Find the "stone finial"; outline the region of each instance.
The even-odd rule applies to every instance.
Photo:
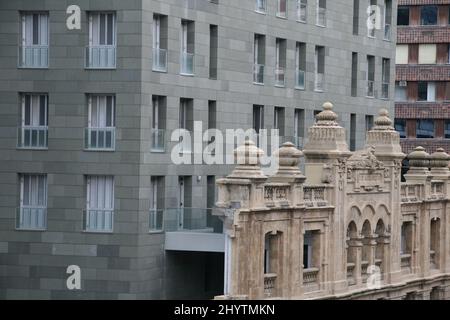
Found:
[[[409,166],[412,167],[423,168],[427,168],[429,167],[430,159],[430,155],[424,150],[426,149],[418,145],[407,157],[409,161]]]
[[[435,152],[431,154],[430,159],[430,167],[435,168],[448,168],[449,164],[450,156],[445,152],[443,148],[438,148]]]
[[[374,123],[375,125],[373,129],[374,130],[395,130],[393,126],[392,127],[393,121],[389,118],[389,114],[388,110],[383,108],[379,110],[379,116],[375,119]]]
[[[264,151],[256,146],[254,142],[250,140],[246,140],[243,145],[239,146],[234,150],[234,154],[237,165],[231,174],[227,178],[233,178],[250,179],[254,178],[256,179],[260,178],[264,179],[268,178],[261,172],[260,161],[261,157],[264,155]]]
[[[316,117],[316,125],[327,126],[336,126],[338,125],[337,121],[336,121],[338,117],[337,115],[333,110],[333,104],[330,102],[325,102],[323,105],[323,111],[317,114]]]
[[[288,177],[295,178],[302,175],[299,169],[298,165],[303,154],[301,151],[296,148],[294,144],[290,142],[287,142],[282,144],[281,148],[274,152],[274,156],[278,159],[278,170],[276,176],[279,177]]]

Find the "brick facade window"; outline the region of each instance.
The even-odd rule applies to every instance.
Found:
[[[409,7],[404,6],[400,6],[398,7],[397,16],[397,25],[401,26],[402,25],[409,25]]]
[[[437,25],[438,8],[439,7],[430,5],[431,6],[423,6],[420,11],[421,17],[420,19],[421,25]]]

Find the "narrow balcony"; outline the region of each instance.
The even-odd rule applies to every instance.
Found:
[[[16,214],[16,229],[23,230],[45,230],[47,227],[47,208],[43,206],[24,206],[17,208]]]
[[[266,298],[270,298],[276,296],[276,284],[277,274],[273,273],[267,273],[265,274],[264,275],[264,294]]]
[[[401,268],[403,274],[407,274],[411,273],[411,254],[401,254],[400,258],[400,262]]]
[[[165,130],[163,129],[157,129],[153,128],[152,130],[151,139],[151,152],[164,152],[165,150]]]
[[[300,70],[296,70],[296,75],[295,80],[296,78],[295,84],[295,88],[298,89],[305,89],[305,72],[306,71],[298,69]]]
[[[115,151],[115,127],[108,127],[98,128],[92,127],[85,129],[85,149],[89,150],[100,151]]]
[[[183,75],[194,75],[194,66],[195,56],[193,53],[183,52],[181,54],[180,62],[181,68],[180,73]]]
[[[90,46],[86,47],[85,58],[85,68],[90,69],[116,69],[116,46],[112,45],[100,45],[98,46]]]
[[[347,282],[349,286],[354,285],[356,284],[355,273],[355,263],[347,263]]]
[[[48,149],[48,126],[38,126],[34,127],[30,126],[26,126],[18,128],[18,148],[27,149]]]
[[[370,80],[367,80],[366,91],[366,96],[369,97],[373,98],[374,96],[374,81]]]
[[[88,232],[109,233],[113,231],[114,210],[110,209],[88,209],[83,211],[83,223],[84,231]]]
[[[322,73],[316,73],[315,76],[315,91],[324,91],[324,74]]]
[[[167,49],[155,48],[153,50],[153,71],[162,72],[167,72]]]
[[[49,45],[30,45],[28,46],[19,46],[19,55],[18,53],[19,61],[19,68],[48,68],[49,62]]]
[[[303,270],[303,286],[306,293],[316,291],[318,291],[320,287],[319,286],[319,273],[320,269],[315,267],[311,267]]]
[[[384,82],[382,83],[381,98],[384,99],[389,99],[389,86],[390,84],[386,82]]]
[[[276,67],[275,70],[274,74],[275,80],[275,86],[284,87],[285,85],[285,68],[283,67]]]
[[[254,64],[253,73],[253,82],[256,84],[264,84],[264,70],[265,66],[261,64]]]

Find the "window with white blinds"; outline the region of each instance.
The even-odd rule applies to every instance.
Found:
[[[19,47],[19,66],[26,68],[48,68],[48,56],[49,34],[49,22],[48,13],[31,13],[24,12],[21,16],[21,38],[21,44]]]
[[[88,99],[88,127],[86,131],[86,148],[89,149],[115,150],[115,97],[111,95],[91,95]]]
[[[48,144],[48,96],[44,94],[23,94],[21,98],[21,125],[19,129],[18,142],[18,146],[22,148],[47,148]]]
[[[22,174],[20,177],[20,207],[18,211],[16,222],[16,227],[19,229],[46,229],[47,193],[47,179],[46,175],[42,175]]]
[[[109,232],[113,230],[114,197],[114,178],[111,176],[87,176],[86,179],[87,189],[86,207],[85,227],[87,231]]]

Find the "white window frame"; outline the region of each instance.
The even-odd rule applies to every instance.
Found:
[[[89,46],[111,46],[116,47],[116,16],[115,12],[101,12],[93,11],[89,13]],[[112,34],[111,38],[112,40],[112,44],[107,44],[108,35],[109,29],[108,30],[107,16],[111,14],[112,16]],[[101,22],[100,17],[105,14],[105,27],[104,29],[105,43],[103,44],[100,43],[101,38],[100,33],[101,30],[100,25]],[[97,30],[94,30],[94,17],[95,15],[95,19],[98,19],[98,25]],[[98,33],[95,38],[94,31]]]
[[[297,21],[299,22],[306,23],[307,21],[307,8],[308,8],[307,4],[307,0],[297,0]],[[304,12],[304,20],[301,19],[302,15],[302,12]]]
[[[38,230],[45,230],[47,225],[47,214],[48,188],[47,175],[43,174],[20,174],[20,206],[17,219],[16,227],[17,229]],[[28,195],[28,202],[38,202],[38,203],[29,203],[25,204],[25,177],[28,177],[28,184],[29,182],[28,192],[33,192]],[[42,220],[42,225],[38,225],[38,223],[32,223],[31,220],[35,220],[37,217],[32,215],[40,215]],[[30,215],[30,221],[29,225],[23,226],[25,222],[24,215],[26,214]],[[40,183],[39,179],[43,179],[43,190],[40,190]],[[39,194],[42,192],[42,197],[43,203],[39,204]]]
[[[87,224],[85,227],[85,231],[92,232],[112,232],[114,229],[115,192],[114,177],[109,175],[105,176],[99,175],[87,175],[86,178],[86,223],[89,218],[91,213],[95,212],[97,216],[103,213],[105,216],[110,214],[110,221],[111,227],[110,229],[104,228],[87,228]],[[91,197],[92,189],[95,182],[96,184],[96,197],[95,201]],[[109,206],[106,202],[106,196],[109,191]],[[102,207],[97,203],[102,199],[104,203]],[[99,195],[103,190],[103,197],[99,197]],[[95,202],[98,204],[96,206],[91,202]],[[102,188],[98,187],[103,184]],[[106,221],[106,217],[102,218]]]

